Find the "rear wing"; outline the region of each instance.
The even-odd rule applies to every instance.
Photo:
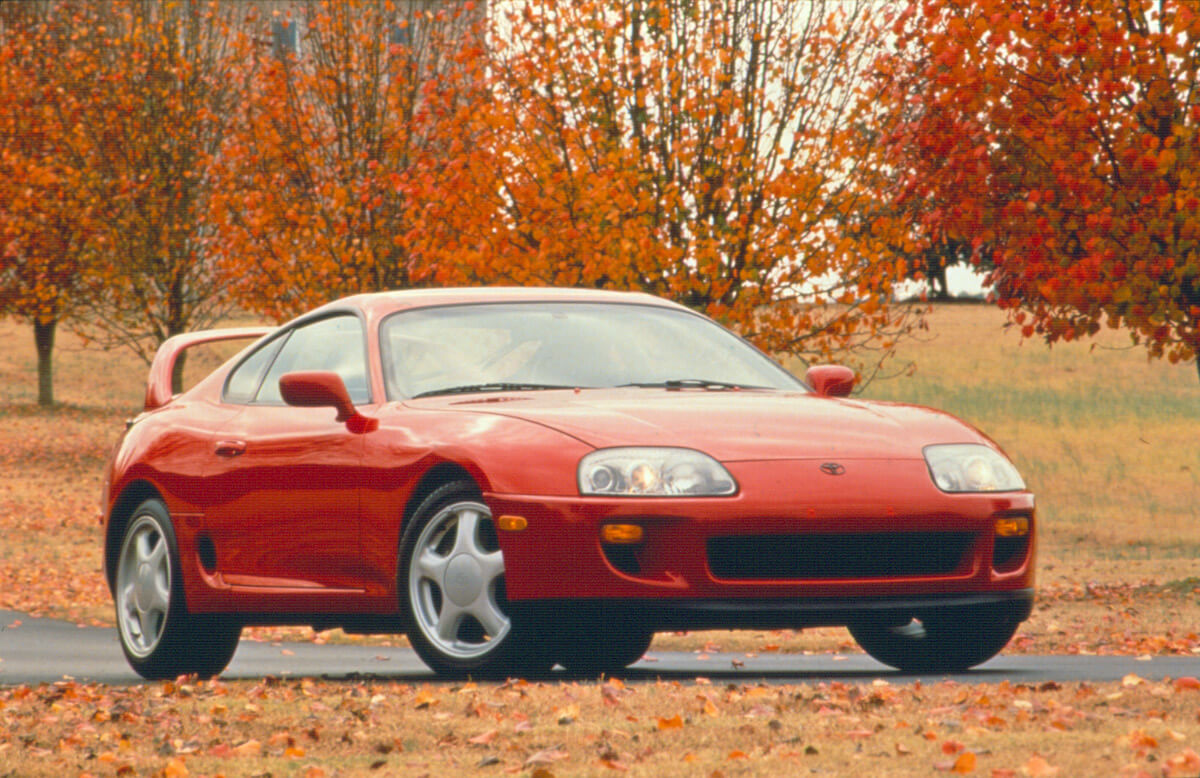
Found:
[[[244,327],[206,330],[176,335],[169,338],[160,345],[150,366],[144,404],[144,409],[148,411],[165,405],[173,396],[172,378],[176,362],[180,354],[190,348],[198,345],[228,340],[243,339],[257,339],[273,331],[273,327]]]

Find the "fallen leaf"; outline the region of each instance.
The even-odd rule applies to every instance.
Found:
[[[1189,748],[1165,760],[1163,770],[1164,778],[1190,778],[1200,774],[1200,754]]]
[[[1059,768],[1051,765],[1040,755],[1033,755],[1021,768],[1021,773],[1032,778],[1048,778],[1051,776],[1056,776],[1059,772]]]
[[[657,728],[661,730],[678,729],[683,727],[683,722],[681,716],[678,714],[670,718],[657,718]]]
[[[569,758],[569,753],[563,750],[559,747],[555,747],[536,752],[525,760],[524,765],[526,767],[537,765],[549,764]]]
[[[235,755],[244,757],[249,756],[256,756],[260,753],[262,749],[260,741],[251,739],[233,748],[232,751]]]
[[[468,739],[468,743],[475,745],[488,745],[498,736],[498,729],[492,729]]]

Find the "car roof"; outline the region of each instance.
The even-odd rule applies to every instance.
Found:
[[[555,287],[463,287],[418,289],[361,294],[339,299],[317,309],[312,314],[331,308],[343,309],[348,305],[358,307],[369,314],[380,315],[403,309],[458,304],[517,302],[526,303],[549,302],[598,302],[653,305],[671,308],[684,308],[676,303],[646,293]]]

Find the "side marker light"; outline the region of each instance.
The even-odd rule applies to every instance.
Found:
[[[496,524],[499,529],[506,531],[517,532],[525,530],[528,526],[528,522],[524,517],[512,515],[502,515],[496,520]]]

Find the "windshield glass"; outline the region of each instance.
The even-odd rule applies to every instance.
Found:
[[[381,324],[381,348],[388,393],[391,399],[455,392],[642,385],[716,389],[733,387],[806,390],[803,384],[756,349],[712,321],[688,312],[638,304],[540,303],[477,304],[418,309],[393,314]]]

